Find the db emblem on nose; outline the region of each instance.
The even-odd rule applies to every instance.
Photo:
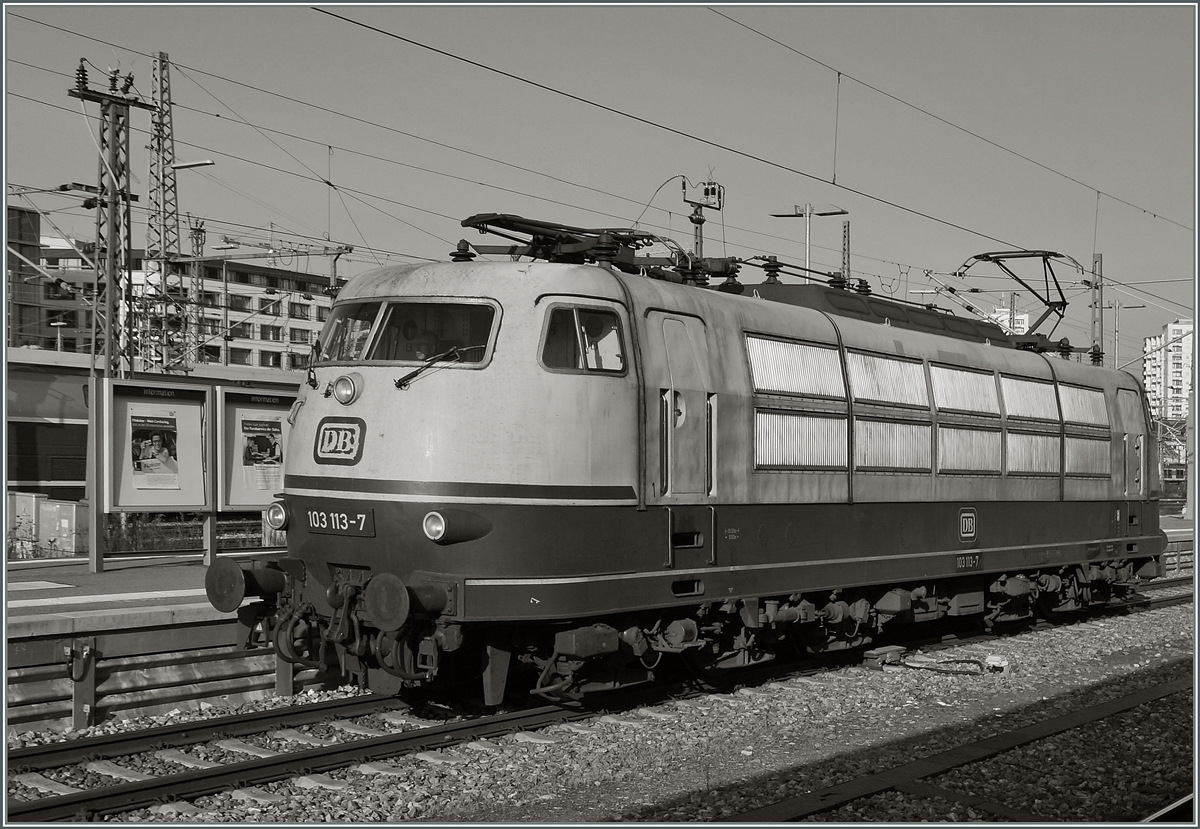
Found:
[[[365,422],[358,418],[326,417],[321,420],[318,427],[314,451],[314,458],[317,463],[328,464],[355,465],[362,457]]]
[[[977,517],[975,508],[962,508],[959,512],[959,529],[960,541],[964,543],[968,543],[976,541],[977,537]]]

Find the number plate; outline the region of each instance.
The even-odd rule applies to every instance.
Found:
[[[308,530],[313,533],[341,535],[375,537],[373,510],[367,509],[356,511],[348,511],[324,509],[311,509],[304,511]]]
[[[980,554],[976,553],[967,553],[956,555],[956,571],[960,572],[965,571],[972,571],[980,569],[981,561]]]

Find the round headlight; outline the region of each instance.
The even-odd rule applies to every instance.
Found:
[[[361,389],[361,377],[357,374],[341,375],[334,381],[332,391],[333,395],[341,404],[346,405],[352,402],[359,396]]]
[[[431,511],[424,517],[423,524],[423,528],[424,532],[429,539],[436,542],[442,539],[446,533],[447,525],[445,518],[439,513],[435,511]]]
[[[268,524],[273,530],[281,530],[285,529],[288,523],[288,513],[285,505],[281,502],[276,501],[269,505],[265,513],[265,517]]]

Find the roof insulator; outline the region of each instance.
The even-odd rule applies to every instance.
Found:
[[[859,279],[856,284],[855,289],[857,293],[864,295],[868,295],[872,293],[872,290],[868,282],[864,279]]]
[[[590,251],[593,258],[599,263],[612,263],[615,259],[618,249],[618,247],[612,235],[605,230],[598,235],[597,241]]]
[[[450,253],[451,260],[454,262],[471,262],[476,256],[475,252],[471,250],[468,242],[464,239],[458,242],[455,250]]]
[[[776,256],[771,255],[766,257],[766,262],[762,267],[766,275],[765,283],[771,284],[775,284],[780,282],[778,276],[781,270]]]

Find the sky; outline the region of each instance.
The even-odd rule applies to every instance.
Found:
[[[69,236],[94,238],[95,217],[74,193],[14,193],[98,180],[97,106],[67,95],[82,57],[92,89],[104,89],[110,68],[134,76],[133,90],[150,102],[156,53],[168,55],[176,161],[214,160],[214,166],[177,171],[182,248],[190,253],[189,222],[203,221],[208,254],[225,238],[297,251],[353,246],[337,263],[339,276],[353,276],[384,264],[444,260],[459,240],[500,243],[459,225],[467,216],[494,211],[584,227],[637,227],[694,246],[684,191],[714,180],[725,189],[722,210],[705,210],[703,255],[805,262],[805,219],[771,217],[799,205],[835,205],[848,215],[811,218],[808,254],[815,269],[840,269],[844,221],[850,221],[851,272],[880,294],[967,312],[936,288],[980,289],[968,299],[988,311],[1015,298],[1018,311],[1040,317],[1042,305],[992,265],[973,264],[965,281],[953,276],[978,253],[1020,249],[1051,250],[1070,258],[1053,266],[1069,304],[1064,321],[1038,330],[1082,347],[1091,343],[1089,273],[1101,255],[1105,305],[1105,351],[1127,364],[1167,322],[1193,316],[1196,254],[1196,7],[1192,5],[378,5],[5,5],[5,171],[9,204],[37,205]],[[132,187],[146,205],[150,114],[134,108],[130,118]],[[258,262],[327,275],[331,257],[290,255]],[[146,211],[134,209],[134,246],[145,247]],[[1040,261],[1030,260],[1017,273],[1044,287]],[[743,264],[742,282],[762,282],[762,271]]]

